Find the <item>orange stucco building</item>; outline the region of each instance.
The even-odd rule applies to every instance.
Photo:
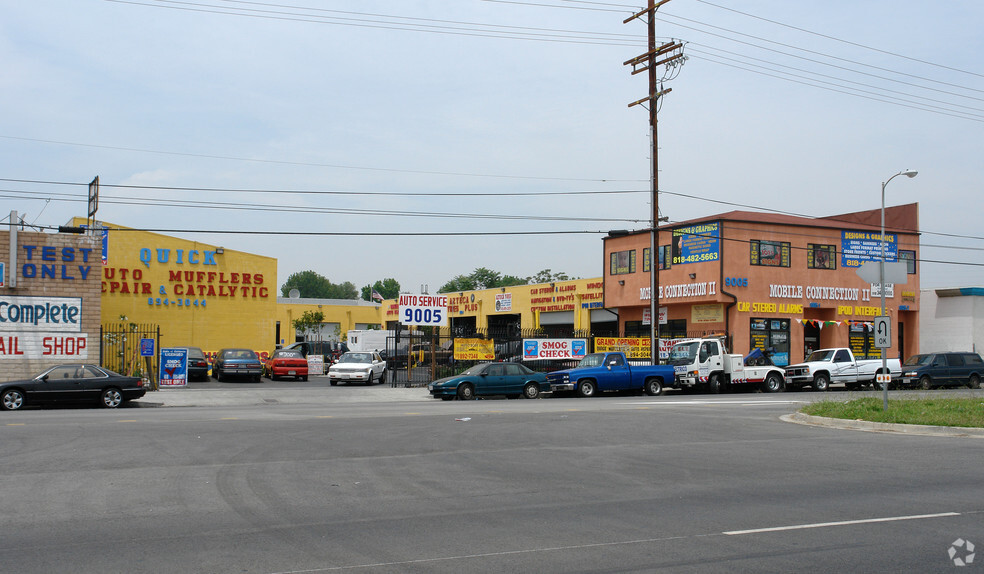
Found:
[[[863,262],[881,260],[880,209],[819,218],[737,211],[687,221],[659,228],[658,315],[662,351],[675,339],[712,334],[726,334],[732,352],[746,353],[755,348],[772,349],[775,363],[782,365],[800,362],[811,349],[846,345],[861,357],[880,358],[880,350],[875,347],[872,322],[881,312],[880,286],[863,280],[856,272]],[[605,308],[617,309],[621,335],[640,338],[650,334],[650,257],[651,231],[613,232],[604,240],[604,280]],[[890,357],[906,357],[918,351],[919,269],[918,203],[886,208],[885,241],[886,261],[905,261],[908,282],[886,287],[886,313],[891,322],[893,346],[887,351]]]

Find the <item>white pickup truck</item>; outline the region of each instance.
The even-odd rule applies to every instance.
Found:
[[[849,348],[830,348],[815,351],[809,355],[804,363],[789,366],[785,368],[785,382],[787,390],[796,390],[804,386],[812,386],[814,390],[823,392],[828,390],[831,383],[842,383],[850,390],[854,390],[862,386],[873,385],[877,388],[882,388],[876,381],[876,375],[883,372],[881,359],[856,359]],[[892,380],[900,378],[902,373],[900,359],[887,359],[886,363]]]

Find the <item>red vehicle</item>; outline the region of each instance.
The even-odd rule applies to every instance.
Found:
[[[266,360],[263,367],[264,375],[269,377],[272,380],[276,380],[280,377],[292,377],[304,381],[308,381],[308,366],[307,361],[300,351],[291,349],[278,349],[272,353],[270,357]]]

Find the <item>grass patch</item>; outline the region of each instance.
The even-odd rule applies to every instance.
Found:
[[[813,403],[803,408],[801,412],[808,415],[853,420],[888,423],[959,427],[971,427],[984,428],[984,397],[955,399],[937,398],[904,399],[890,400],[888,411],[883,410],[883,398],[866,397],[843,402],[826,400]]]

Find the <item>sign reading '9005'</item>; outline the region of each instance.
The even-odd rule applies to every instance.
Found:
[[[443,295],[425,295],[401,294],[399,297],[400,323],[404,325],[445,326],[447,319],[447,297]]]

